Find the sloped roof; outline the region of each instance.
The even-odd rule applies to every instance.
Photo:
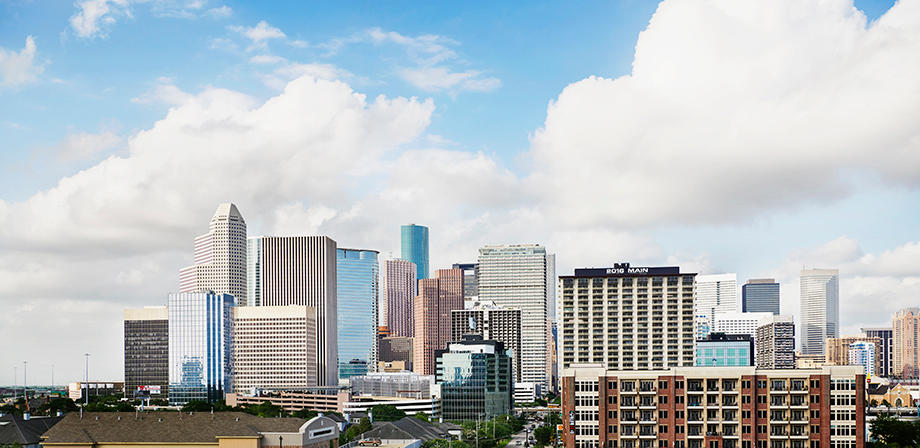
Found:
[[[242,217],[236,206],[233,203],[228,202],[219,204],[215,212],[214,217],[234,217],[242,219]]]
[[[449,436],[447,432],[430,423],[418,419],[414,417],[405,417],[397,421],[378,423],[373,426],[375,427],[361,436],[367,438],[392,439],[418,439],[425,441],[436,439],[443,439]]]
[[[17,443],[21,445],[38,444],[41,440],[40,436],[65,417],[33,417],[26,421],[21,417],[10,414],[0,418],[0,445],[13,444]]]
[[[190,414],[179,412],[153,412],[149,413],[84,413],[82,419],[78,413],[71,413],[44,434],[44,444],[101,443],[217,443],[220,437],[258,438],[262,432],[298,432],[306,420],[297,418],[262,418],[239,412],[197,413]]]

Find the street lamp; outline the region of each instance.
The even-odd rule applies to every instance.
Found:
[[[90,354],[88,353],[84,353],[85,359],[85,379],[84,383],[85,387],[85,406],[88,406],[89,389],[88,378],[88,365]]]

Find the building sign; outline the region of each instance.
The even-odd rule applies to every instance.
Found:
[[[143,395],[161,395],[161,387],[153,385],[139,385],[136,391]]]
[[[569,418],[570,435],[575,433],[575,414],[574,410],[570,411]]]
[[[673,275],[680,275],[679,267],[632,267],[627,263],[621,263],[608,268],[589,268],[575,269],[575,277],[621,276],[648,275],[664,276]]]

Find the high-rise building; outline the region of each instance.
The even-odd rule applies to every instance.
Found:
[[[153,398],[165,398],[168,393],[169,371],[169,352],[168,315],[166,306],[124,309],[124,360],[125,392],[126,398],[133,398],[140,389],[142,395],[149,395]]]
[[[377,306],[379,299],[379,275],[378,252],[373,250],[339,249],[337,251],[337,323],[339,379],[366,373],[342,368],[346,363],[350,367],[356,366],[355,359],[373,371],[377,368],[377,334],[378,324]]]
[[[502,343],[492,340],[484,340],[478,335],[465,335],[461,341],[450,342],[446,350],[438,350],[436,354],[437,360],[436,381],[441,387],[441,410],[443,418],[450,421],[471,420],[482,418],[488,419],[500,415],[510,414],[513,408],[514,385],[510,352],[505,349]]]
[[[752,367],[681,367],[652,371],[612,371],[597,365],[584,365],[565,370],[563,379],[562,410],[564,429],[561,434],[565,448],[640,448],[644,447],[695,448],[758,448],[762,447],[805,448],[864,447],[866,432],[865,413],[866,379],[860,366],[833,366],[804,370],[759,370]]]
[[[891,375],[900,378],[920,378],[920,335],[920,308],[912,307],[900,310],[893,316],[893,362]]]
[[[796,369],[795,350],[795,328],[793,317],[789,315],[771,315],[761,321],[757,329],[757,335],[755,345],[756,353],[756,364],[758,369]]]
[[[236,302],[231,294],[208,292],[187,292],[169,295],[168,310],[169,401],[170,405],[181,405],[193,400],[202,401],[221,401],[232,389],[231,349],[232,337],[232,310]]]
[[[414,358],[413,353],[413,338],[400,336],[387,336],[379,339],[378,367],[380,362],[393,363],[401,362],[406,370],[412,370],[412,363]]]
[[[445,348],[451,336],[450,320],[451,310],[463,309],[463,280],[462,271],[458,269],[438,269],[433,278],[420,280],[418,294],[415,300],[414,307],[415,317],[414,321],[415,327],[413,342],[413,371],[425,375],[435,374],[435,351]]]
[[[520,376],[521,326],[522,314],[520,309],[499,307],[490,302],[476,302],[472,308],[451,311],[451,341],[460,341],[464,335],[471,334],[480,335],[486,340],[494,340],[503,343],[505,348],[511,351],[514,380],[520,383]]]
[[[839,271],[835,269],[808,269],[800,271],[801,330],[801,353],[806,354],[825,354],[824,344],[827,337],[839,337]]]
[[[735,312],[717,315],[712,331],[727,334],[744,334],[749,335],[753,338],[756,338],[757,328],[762,320],[772,315],[772,313],[764,312],[747,312]]]
[[[847,336],[836,338],[827,338],[825,344],[825,365],[855,365],[851,363],[851,348],[854,343],[868,343],[874,345],[873,354],[873,360],[878,364],[866,367],[866,373],[871,372],[874,376],[879,370],[879,365],[880,359],[876,356],[881,350],[882,343],[880,338],[859,336]]]
[[[474,301],[478,298],[479,294],[478,281],[479,278],[478,263],[454,263],[451,268],[463,270],[464,280],[464,300],[467,302]]]
[[[874,376],[876,373],[875,369],[877,364],[876,359],[876,343],[865,341],[860,341],[858,342],[854,342],[849,345],[848,356],[848,364],[864,366],[865,373],[870,376]]]
[[[210,221],[208,233],[195,238],[194,247],[194,264],[179,270],[179,293],[206,290],[232,295],[238,306],[247,305],[247,277],[246,272],[247,242],[246,223],[235,205],[231,203],[221,203]]]
[[[893,357],[893,328],[863,328],[862,331],[866,337],[876,337],[880,339],[881,343],[881,351],[877,354],[879,369],[876,373],[883,377],[888,377],[892,375]]]
[[[416,277],[418,280],[427,279],[429,275],[429,228],[413,224],[401,226],[401,258],[416,264]]]
[[[562,292],[560,350],[560,368],[565,369],[577,363],[599,363],[612,369],[623,370],[645,370],[662,369],[671,366],[693,366],[695,334],[694,323],[694,282],[696,274],[680,272],[679,267],[632,267],[626,262],[610,268],[590,269],[576,269],[573,276],[560,276],[560,287]]]
[[[754,366],[754,340],[749,334],[727,334],[714,332],[709,334],[706,339],[696,341],[696,351],[695,366],[711,367],[734,366]]]
[[[322,236],[263,237],[250,238],[248,245],[250,259],[256,259],[259,263],[250,263],[248,276],[251,280],[251,294],[258,299],[258,306],[280,306],[297,305],[315,308],[317,316],[314,337],[317,347],[316,361],[318,374],[317,381],[319,386],[338,385],[337,363],[338,355],[337,330],[337,309],[336,242],[330,238]]]
[[[251,394],[254,390],[265,391],[299,390],[317,386],[316,346],[315,341],[316,311],[312,307],[293,305],[283,306],[257,306],[238,307],[233,310],[233,356],[234,392],[238,394]]]
[[[547,324],[554,314],[555,302],[555,255],[547,253],[546,248],[535,244],[526,245],[488,246],[480,248],[478,261],[479,269],[479,300],[494,302],[498,306],[514,308],[520,308],[522,313],[521,382],[539,383],[544,391],[548,389],[551,376],[548,371],[550,367],[548,349],[549,345]]]
[[[391,336],[412,337],[414,333],[414,303],[418,286],[416,265],[410,261],[397,259],[384,260],[383,273],[383,285],[385,309],[383,310],[384,318],[384,324],[389,330]]]
[[[715,323],[722,314],[738,312],[737,297],[737,278],[735,273],[726,273],[728,274],[700,275],[696,276],[695,311],[696,315],[710,318]]]
[[[779,315],[780,305],[780,285],[771,277],[766,279],[749,279],[742,287],[742,312],[769,312],[775,315]]]

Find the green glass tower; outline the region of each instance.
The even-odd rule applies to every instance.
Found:
[[[429,278],[429,231],[427,227],[413,224],[401,226],[401,258],[416,263],[417,275],[418,280]]]

